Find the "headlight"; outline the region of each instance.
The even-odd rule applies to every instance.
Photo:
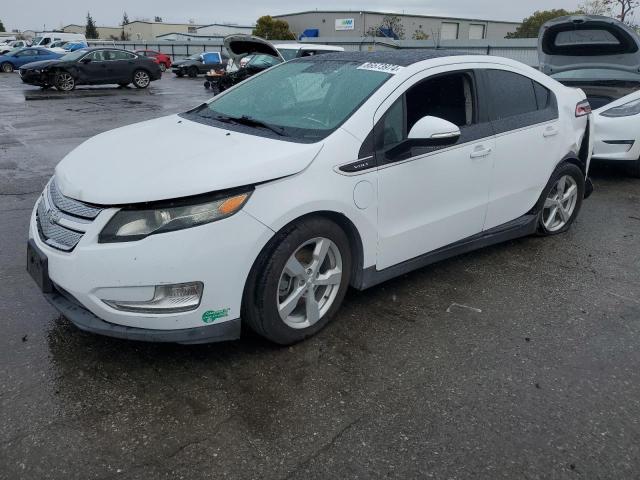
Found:
[[[99,236],[99,243],[107,243],[139,240],[153,234],[168,232],[210,223],[231,216],[240,210],[251,195],[251,191],[232,194],[205,201],[186,203],[182,201],[168,202],[163,202],[166,207],[159,204],[157,208],[149,209],[123,209],[116,213],[103,229]]]
[[[623,117],[635,115],[640,113],[640,98],[623,105],[609,109],[602,113],[601,115],[607,117]]]

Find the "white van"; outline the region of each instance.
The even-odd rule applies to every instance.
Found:
[[[47,47],[52,43],[56,41],[67,41],[82,42],[86,42],[86,38],[84,34],[71,33],[57,32],[43,32],[38,34],[33,40],[32,46],[38,46]]]

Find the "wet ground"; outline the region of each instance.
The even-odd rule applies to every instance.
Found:
[[[29,212],[57,161],[86,138],[115,127],[187,109],[208,98],[200,80],[176,79],[169,74],[146,90],[84,89],[65,95],[23,86],[17,75],[0,75],[0,448],[0,479],[214,478],[413,478],[480,479],[549,478],[559,479],[638,478],[640,458],[640,181],[628,177],[624,169],[605,166],[593,170],[595,190],[570,233],[550,239],[528,238],[475,252],[413,273],[365,292],[350,292],[337,319],[315,338],[290,348],[278,348],[259,339],[196,347],[132,343],[83,334],[58,315],[42,298],[24,268]]]

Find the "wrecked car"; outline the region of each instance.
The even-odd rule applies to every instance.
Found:
[[[207,73],[204,85],[207,89],[211,88],[216,94],[225,90],[265,70],[283,62],[284,58],[273,44],[259,37],[248,35],[232,35],[225,38],[224,47],[229,54],[233,65],[239,65],[239,69],[213,69]],[[251,57],[247,62],[243,62],[247,57]]]
[[[56,60],[52,60],[29,63],[21,67],[19,72],[23,82],[29,84],[47,88],[54,87],[61,91],[71,91],[78,85],[90,85],[117,84],[123,87],[131,83],[137,88],[147,88],[151,82],[161,78],[160,67],[150,59],[121,49],[96,47],[77,50],[61,57]]]
[[[582,89],[586,94],[593,111],[594,130],[594,159],[626,162],[632,169],[634,175],[640,177],[640,38],[634,30],[616,19],[602,16],[575,15],[554,19],[543,26],[539,37],[538,48],[541,70],[565,85]]]

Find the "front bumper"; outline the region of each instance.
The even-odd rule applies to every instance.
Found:
[[[86,309],[72,297],[56,289],[54,293],[44,294],[46,300],[57,310],[81,330],[93,333],[116,338],[148,342],[158,342],[188,344],[199,344],[234,340],[240,338],[241,328],[241,322],[239,318],[216,324],[202,327],[170,330],[157,330],[122,326],[103,321]]]
[[[243,291],[252,264],[262,248],[273,234],[271,230],[243,211],[223,220],[192,228],[150,236],[138,241],[104,244],[98,243],[98,234],[119,209],[109,208],[102,211],[91,224],[75,248],[69,252],[58,250],[45,243],[39,235],[35,207],[30,224],[29,238],[47,258],[48,276],[57,290],[47,298],[55,307],[82,329],[113,336],[146,340],[192,342],[224,340],[237,337]],[[151,298],[154,285],[181,283],[199,281],[205,284],[200,304],[196,309],[187,312],[154,314],[122,311],[111,307],[104,300],[147,301]],[[190,333],[192,329],[203,330],[201,334]],[[69,307],[69,298],[76,304],[74,308]]]
[[[625,117],[606,117],[596,113],[594,116],[594,144],[593,159],[604,160],[632,161],[640,159],[640,115]]]

